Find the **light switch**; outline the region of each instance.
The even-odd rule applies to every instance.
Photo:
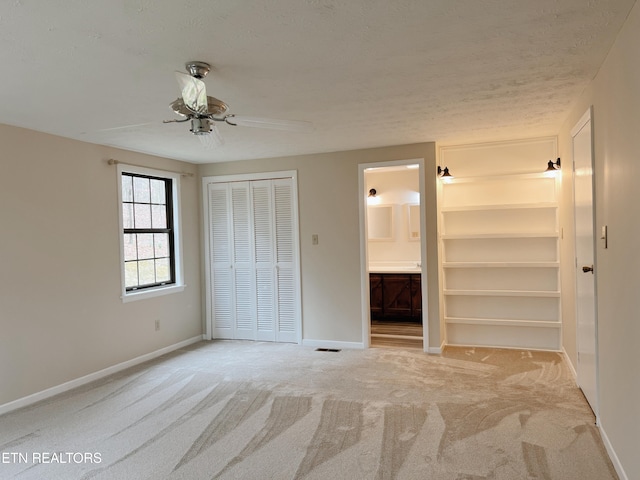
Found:
[[[319,241],[318,234],[312,234],[312,245],[318,245]]]

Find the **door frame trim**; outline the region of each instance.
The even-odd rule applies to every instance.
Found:
[[[298,170],[287,170],[285,171],[263,172],[244,174],[218,175],[202,177],[202,191],[203,215],[202,222],[203,228],[205,284],[205,331],[203,338],[208,341],[213,339],[214,324],[212,302],[212,281],[209,224],[209,210],[208,185],[214,183],[223,183],[268,180],[287,178],[292,178],[293,236],[294,257],[296,264],[294,270],[297,278],[295,284],[296,293],[297,343],[302,344],[301,271],[298,190]]]
[[[425,194],[426,187],[425,182],[425,158],[414,158],[379,162],[358,164],[359,220],[360,240],[361,290],[362,340],[363,348],[370,348],[371,329],[370,314],[369,272],[367,230],[367,192],[365,192],[365,170],[371,168],[395,167],[405,165],[418,164],[420,203],[420,237],[422,309],[423,345],[423,351],[429,353],[429,331],[427,269],[426,217]]]

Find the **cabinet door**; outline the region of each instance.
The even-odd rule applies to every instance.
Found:
[[[383,295],[383,304],[384,314],[386,318],[397,319],[409,319],[411,316],[411,288],[410,275],[406,274],[388,274],[384,276],[383,283],[384,294]]]
[[[383,312],[383,290],[382,275],[378,274],[370,274],[370,311],[371,319],[377,320],[382,318]]]
[[[422,306],[421,283],[421,275],[411,275],[411,301],[412,319],[421,322],[422,318]]]

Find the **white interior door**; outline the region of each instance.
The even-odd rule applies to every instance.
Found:
[[[575,238],[576,254],[576,303],[577,325],[577,348],[578,352],[577,379],[578,383],[595,414],[597,415],[597,323],[594,257],[595,248],[594,237],[594,220],[593,197],[594,192],[591,113],[590,109],[572,131],[573,143],[574,183]]]

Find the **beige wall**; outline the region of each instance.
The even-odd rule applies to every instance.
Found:
[[[438,305],[435,171],[435,145],[431,143],[332,153],[201,165],[198,170],[201,176],[225,175],[290,170],[297,170],[300,225],[303,340],[363,343],[362,330],[359,202],[363,201],[358,194],[359,164],[397,160],[424,158],[426,191],[429,304],[428,303],[430,346],[440,347],[440,337]],[[312,234],[319,234],[319,244],[315,247],[311,243]]]
[[[199,211],[198,182],[196,177],[182,179],[182,229],[184,236],[184,271],[187,288],[181,293],[123,304],[120,298],[121,291],[116,168],[105,163],[108,158],[154,167],[196,172],[194,165],[89,144],[18,128],[0,125],[0,217],[2,225],[0,240],[0,405],[103,369],[201,334]],[[161,331],[155,332],[154,323],[157,318],[161,323]]]
[[[599,394],[601,424],[629,479],[640,478],[640,458],[637,453],[640,442],[640,359],[637,352],[640,341],[640,256],[638,252],[638,240],[640,236],[640,211],[638,189],[640,181],[640,56],[640,4],[636,3],[613,47],[595,79],[572,110],[560,133],[561,154],[568,167],[571,160],[571,142],[570,131],[589,106],[593,105],[593,119],[596,191],[595,196],[596,218],[596,232],[605,224],[609,230],[609,248],[605,250],[599,241],[596,253],[598,314]],[[570,191],[572,180],[569,175],[565,175],[565,191]]]

